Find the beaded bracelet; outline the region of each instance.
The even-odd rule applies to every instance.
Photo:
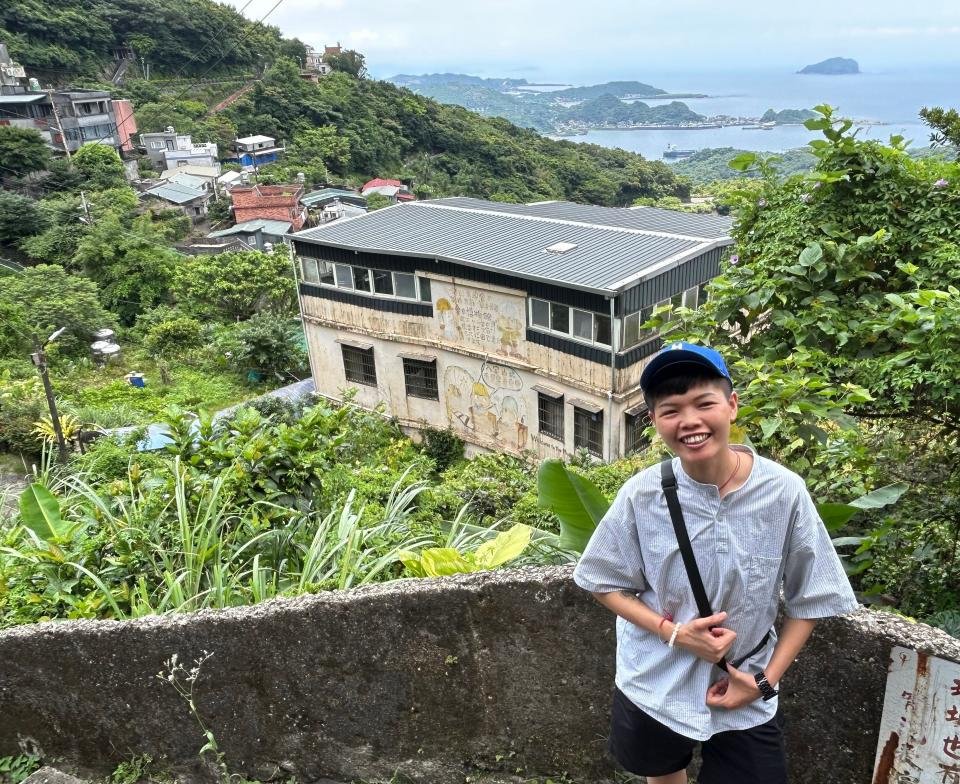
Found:
[[[673,629],[668,643],[668,647],[673,648],[675,644],[677,637],[679,631],[683,624],[676,624]]]

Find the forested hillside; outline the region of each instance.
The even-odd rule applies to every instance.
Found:
[[[685,196],[686,188],[663,162],[649,162],[637,154],[597,146],[552,140],[498,118],[483,118],[461,107],[442,104],[387,83],[336,73],[315,84],[300,80],[295,62],[280,58],[248,94],[211,120],[206,103],[186,97],[165,95],[153,85],[143,82],[130,86],[141,131],[152,131],[173,123],[181,131],[212,135],[214,141],[224,142],[235,135],[266,134],[287,142],[288,152],[283,165],[264,174],[283,180],[303,171],[310,181],[393,176],[413,179],[419,197],[457,194],[511,201],[562,198],[605,205],[627,205],[638,197]]]
[[[132,45],[138,58],[143,56],[157,75],[185,74],[190,76],[235,70],[252,71],[282,55],[303,57],[303,46],[298,40],[284,40],[277,28],[248,20],[231,7],[209,0],[5,0],[0,5],[0,41],[7,43],[12,57],[45,81],[60,83],[80,77],[95,78],[111,67],[115,49],[123,45]]]

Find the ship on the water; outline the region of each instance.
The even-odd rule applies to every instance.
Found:
[[[693,156],[697,151],[693,149],[678,149],[674,144],[669,144],[663,153],[663,158],[676,159],[687,158]]]

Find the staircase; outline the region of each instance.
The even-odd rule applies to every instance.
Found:
[[[218,113],[231,105],[244,95],[253,89],[258,80],[253,80],[240,88],[212,108],[207,114],[207,116]]]

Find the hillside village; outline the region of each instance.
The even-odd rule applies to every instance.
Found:
[[[52,758],[130,783],[181,771],[187,780],[291,777],[291,781],[385,780],[402,770],[418,781],[603,781],[611,770],[579,753],[605,730],[588,690],[608,675],[575,636],[588,627],[598,648],[609,640],[586,596],[571,597],[569,572],[621,485],[668,453],[650,420],[639,377],[659,348],[683,340],[714,345],[727,357],[741,402],[731,437],[802,475],[863,607],[854,622],[831,625],[821,639],[830,684],[847,677],[864,689],[865,732],[847,717],[816,669],[801,660],[801,689],[827,704],[843,748],[803,781],[841,784],[870,774],[889,640],[909,645],[916,627],[929,651],[953,651],[959,637],[960,399],[954,357],[960,344],[960,122],[952,109],[924,109],[937,154],[912,156],[904,139],[866,140],[828,105],[791,117],[811,131],[801,164],[743,150],[692,161],[723,174],[696,186],[676,168],[621,150],[557,139],[368,77],[364,54],[339,44],[311,46],[208,0],[157,0],[135,20],[124,0],[101,0],[110,13],[70,49],[57,31],[84,8],[77,0],[32,27],[30,4],[14,0],[0,31],[0,644],[13,663],[0,677],[0,770],[27,774]],[[533,716],[530,695],[555,689],[569,665],[577,671],[570,704]],[[47,677],[28,660],[47,644],[65,664]],[[387,728],[377,739],[352,718],[383,709]],[[445,695],[455,686],[464,735],[452,731]],[[790,737],[795,753],[821,741],[804,727]],[[179,24],[162,47],[145,33],[174,20]],[[205,666],[224,680],[193,693]],[[141,618],[224,609],[178,620]],[[170,658],[176,641],[195,664]],[[124,621],[109,628],[63,621]],[[857,653],[836,657],[837,639]],[[213,20],[222,40],[206,45]]]

